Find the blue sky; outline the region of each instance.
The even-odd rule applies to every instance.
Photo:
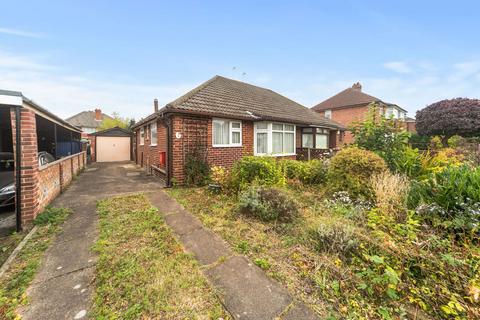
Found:
[[[62,117],[99,107],[106,112],[118,111],[121,115],[138,119],[152,112],[152,101],[156,96],[163,105],[217,74],[270,88],[310,107],[358,81],[362,83],[364,91],[386,101],[400,104],[413,116],[415,111],[434,101],[461,96],[479,98],[480,94],[480,2],[473,1],[206,1],[4,1],[0,15],[0,88],[21,91],[26,95]]]

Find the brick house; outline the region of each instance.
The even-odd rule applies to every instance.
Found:
[[[234,162],[247,155],[265,155],[295,159],[309,156],[314,157],[336,148],[343,135],[344,128],[341,124],[321,116],[317,113],[279,94],[267,89],[219,76],[216,76],[160,109],[157,100],[154,101],[154,113],[139,121],[134,127],[134,153],[136,163],[164,178],[169,186],[173,182],[180,183],[184,182],[184,172],[185,160],[190,153],[200,152],[210,166],[216,165],[230,168]]]
[[[368,105],[371,103],[376,103],[383,107],[379,110],[388,117],[392,117],[400,120],[407,131],[414,130],[414,124],[415,120],[410,117],[407,123],[406,110],[395,104],[385,102],[371,95],[362,92],[362,85],[357,82],[351,87],[344,90],[312,107],[313,110],[319,113],[327,119],[331,119],[347,127],[355,122],[364,120],[368,111]],[[351,133],[347,131],[345,135],[344,143],[353,143],[353,137]]]
[[[81,129],[83,133],[87,135],[92,134],[98,131],[101,124],[103,120],[108,119],[114,119],[106,114],[102,113],[101,109],[96,108],[94,111],[84,111],[77,114],[66,119],[67,122]]]
[[[65,121],[16,91],[0,90],[0,115],[1,135],[0,152],[13,155],[14,162],[13,170],[16,219],[17,230],[21,230],[32,222],[35,218],[72,180],[86,165],[86,153],[81,151],[81,130]],[[39,163],[39,152],[51,154],[56,160],[48,163]]]

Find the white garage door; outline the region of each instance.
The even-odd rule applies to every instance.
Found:
[[[130,137],[113,137],[97,136],[96,141],[96,150],[97,154],[96,159],[97,162],[105,162],[126,161],[130,160]]]

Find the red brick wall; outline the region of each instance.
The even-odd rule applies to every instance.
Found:
[[[162,121],[157,121],[157,145],[155,146],[149,145],[151,144],[150,133],[150,129],[149,125],[153,122],[147,124],[143,127],[145,131],[145,135],[144,144],[140,146],[140,127],[135,132],[135,146],[136,150],[135,159],[136,163],[150,170],[150,166],[154,166],[166,170],[166,165],[160,165],[159,159],[160,157],[160,152],[165,152],[166,156],[166,164],[168,160],[167,149],[167,128]],[[159,172],[153,169],[151,173],[158,174]],[[143,157],[143,165],[142,162],[142,155]]]
[[[353,107],[342,109],[332,110],[332,115],[331,119],[347,127],[351,124],[356,121],[360,121],[364,120],[367,114],[368,110],[368,105],[361,105],[363,106]],[[344,136],[343,143],[353,143],[353,135],[348,131],[346,131]],[[319,113],[324,116],[324,111],[320,111]]]

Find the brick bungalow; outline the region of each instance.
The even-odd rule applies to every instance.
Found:
[[[168,184],[184,182],[184,163],[189,153],[200,152],[210,166],[216,165],[229,168],[238,160],[244,156],[253,155],[304,159],[308,157],[315,157],[336,148],[343,135],[343,126],[271,90],[218,76],[217,75],[159,110],[157,100],[154,101],[154,113],[138,122],[133,128],[135,134],[134,151],[136,163],[164,178]]]
[[[399,119],[407,131],[415,132],[415,120],[406,116],[407,111],[399,106],[395,104],[385,102],[380,99],[368,94],[362,92],[362,86],[358,81],[350,88],[348,88],[312,107],[312,109],[319,113],[326,118],[331,119],[347,127],[355,122],[364,120],[368,111],[368,105],[371,103],[377,103],[382,106],[380,111],[387,116],[391,116],[395,119]],[[347,131],[345,135],[344,143],[353,143],[353,137],[351,133]]]
[[[19,231],[32,222],[35,218],[72,180],[86,165],[86,153],[81,151],[81,130],[65,121],[16,91],[0,90],[0,152],[13,154],[14,159],[15,195],[16,226]],[[39,164],[38,152],[47,152],[57,160],[44,164]]]

